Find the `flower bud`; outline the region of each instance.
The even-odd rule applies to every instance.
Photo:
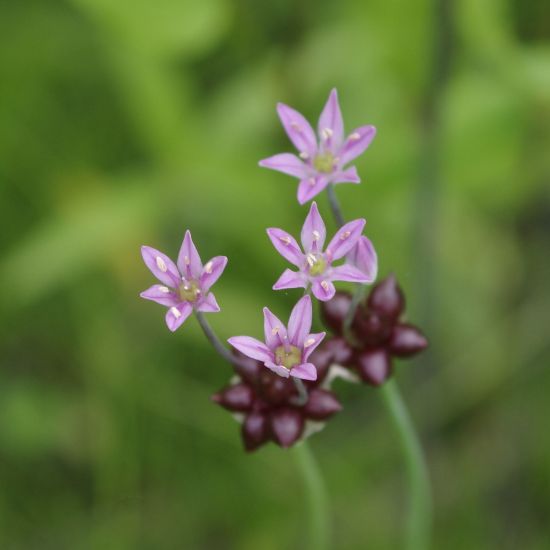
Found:
[[[357,310],[352,326],[353,332],[359,344],[369,348],[382,346],[388,341],[391,335],[392,327],[392,320],[379,314],[375,311],[367,308],[361,305]]]
[[[408,324],[399,324],[394,327],[391,336],[389,345],[390,353],[400,357],[410,357],[423,350],[428,346],[428,341],[421,331],[415,326]]]
[[[242,425],[242,431],[241,431],[244,444],[247,451],[252,451],[258,448],[268,440],[269,436],[268,424],[266,416],[260,412],[254,411],[247,415]]]
[[[243,381],[253,385],[256,384],[259,374],[264,368],[261,363],[247,356],[236,350],[233,350],[233,354],[239,359],[239,365],[234,365],[234,368],[237,374],[241,377]]]
[[[315,389],[310,392],[308,401],[304,407],[304,412],[308,418],[316,420],[325,420],[342,409],[342,406],[336,397],[335,394],[327,390]]]
[[[362,380],[368,384],[375,386],[381,385],[385,380],[391,376],[392,370],[392,366],[390,357],[384,348],[365,351],[358,355],[356,364],[358,372]]]
[[[330,301],[320,302],[320,311],[322,320],[325,326],[331,330],[335,334],[341,335],[343,331],[343,324],[351,305],[352,297],[350,293],[346,292],[338,291]]]
[[[405,305],[405,299],[403,293],[397,283],[395,276],[392,274],[384,279],[375,286],[369,295],[367,303],[370,309],[374,310],[382,316],[395,320],[399,317],[403,310]]]
[[[239,412],[244,412],[250,409],[252,405],[254,397],[253,391],[251,387],[245,384],[236,384],[225,388],[211,397],[212,400],[228,410]]]
[[[302,434],[304,426],[304,419],[301,413],[295,409],[291,408],[281,408],[272,412],[271,417],[271,426],[273,437],[276,443],[285,448],[290,447],[299,439]]]
[[[258,392],[263,400],[272,405],[277,405],[288,399],[289,396],[296,391],[293,381],[289,378],[283,378],[263,367],[257,379],[258,387]]]

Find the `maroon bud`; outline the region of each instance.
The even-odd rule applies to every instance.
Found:
[[[326,340],[317,347],[309,357],[308,362],[312,363],[316,366],[317,372],[317,380],[312,382],[310,385],[318,385],[325,377],[333,361],[333,352],[328,344],[329,340]]]
[[[261,397],[267,402],[272,405],[277,405],[287,400],[289,396],[296,392],[295,386],[292,380],[283,378],[274,373],[265,367],[262,367],[262,371],[259,375],[259,382],[258,391]]]
[[[316,420],[325,420],[342,409],[342,406],[334,394],[327,390],[315,389],[310,392],[308,401],[304,407],[304,412],[307,417]]]
[[[246,450],[250,452],[258,448],[268,440],[269,436],[268,424],[266,416],[260,412],[254,411],[247,415],[243,423],[241,433]]]
[[[332,359],[331,364],[334,363],[345,366],[349,366],[353,359],[353,349],[343,337],[334,337],[326,342],[326,347],[332,354]]]
[[[320,303],[321,306],[320,311],[322,320],[326,327],[336,334],[341,335],[343,331],[343,324],[351,305],[352,297],[350,293],[338,291],[331,300]]]
[[[260,372],[265,368],[260,362],[248,357],[236,350],[233,350],[233,354],[239,360],[239,365],[234,365],[235,370],[242,380],[252,385],[256,385]]]
[[[420,330],[414,326],[409,324],[399,324],[394,327],[392,333],[390,340],[390,353],[400,357],[409,357],[414,355],[425,349],[428,345],[428,342],[426,338]]]
[[[363,347],[379,347],[390,339],[393,323],[391,319],[382,316],[378,313],[363,306],[360,306],[357,311],[354,320],[352,328],[355,336],[359,344]]]
[[[289,447],[297,441],[302,434],[304,426],[304,419],[302,415],[298,410],[289,408],[281,408],[272,412],[271,421],[272,434],[276,443],[285,448]]]
[[[391,274],[375,286],[368,297],[367,303],[370,309],[374,310],[381,315],[396,320],[404,309],[405,303],[405,299],[403,293],[397,283],[395,276]]]
[[[253,391],[251,387],[245,384],[236,384],[225,388],[216,394],[213,395],[211,399],[223,407],[231,411],[244,412],[250,409],[252,405],[254,397]]]
[[[375,386],[381,385],[385,380],[391,376],[392,370],[392,366],[390,357],[385,349],[376,349],[362,352],[357,358],[357,370],[362,380],[368,384]]]

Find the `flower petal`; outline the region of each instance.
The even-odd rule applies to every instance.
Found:
[[[170,307],[167,312],[165,317],[166,323],[170,331],[174,332],[178,328],[182,325],[184,321],[188,318],[191,313],[193,309],[189,302],[184,302],[176,306]]]
[[[305,363],[295,367],[290,371],[290,375],[296,378],[313,381],[317,379],[317,371],[315,367],[312,363]]]
[[[265,167],[274,170],[302,179],[307,176],[307,167],[296,155],[288,153],[282,153],[262,160],[258,163],[261,167]]]
[[[228,262],[228,258],[224,256],[216,256],[210,260],[205,264],[200,277],[200,284],[202,292],[206,293],[219,278],[222,274]]]
[[[183,276],[187,279],[197,279],[200,277],[202,270],[202,265],[200,257],[192,239],[190,231],[187,229],[178,256],[177,264],[181,274]]]
[[[298,272],[295,272],[287,268],[273,286],[273,290],[279,290],[297,288],[307,288],[307,280],[305,280],[302,274]]]
[[[228,339],[228,342],[239,351],[247,356],[260,361],[265,362],[273,360],[273,356],[270,350],[266,344],[252,337],[244,336],[236,336]]]
[[[337,90],[333,89],[330,93],[329,97],[320,116],[318,126],[318,131],[319,135],[324,142],[326,147],[331,150],[337,150],[342,145],[344,133],[344,127],[343,120],[338,100]]]
[[[376,134],[376,127],[369,125],[367,126],[363,126],[356,129],[348,136],[340,152],[340,159],[341,165],[344,165],[351,161],[363,153],[373,140]]]
[[[339,229],[329,244],[325,252],[331,261],[338,260],[348,253],[355,245],[360,237],[366,222],[364,219],[357,219],[346,224]]]
[[[311,158],[317,153],[317,141],[313,129],[307,120],[297,111],[282,103],[277,104],[277,110],[279,117],[288,136],[299,152],[307,153]]]
[[[303,360],[307,361],[313,352],[323,340],[326,335],[325,331],[320,333],[315,333],[309,334],[306,338],[304,342],[304,347]]]
[[[318,300],[323,301],[327,301],[331,299],[334,295],[336,291],[334,285],[331,281],[327,280],[315,280],[312,284],[312,291],[314,295]]]
[[[343,265],[332,268],[330,275],[331,280],[336,281],[344,281],[362,283],[367,283],[372,282],[367,275],[360,270],[358,268],[348,264]]]
[[[281,365],[278,365],[271,361],[267,361],[264,363],[266,367],[278,375],[284,378],[288,378],[290,375],[290,370],[285,367]]]
[[[289,319],[288,328],[288,336],[290,344],[294,345],[301,348],[304,344],[306,337],[310,332],[312,320],[312,307],[310,295],[305,295],[297,302],[292,311]]]
[[[172,290],[165,286],[156,284],[141,293],[140,296],[145,299],[150,300],[162,305],[170,307],[176,305],[179,301],[175,294]]]
[[[278,317],[273,314],[266,306],[263,310],[264,316],[264,325],[265,341],[270,349],[273,349],[283,344],[287,336],[287,331],[285,326]]]
[[[178,287],[180,280],[180,276],[177,268],[173,261],[160,251],[148,246],[142,246],[141,251],[144,262],[149,269],[162,283],[171,287]]]
[[[204,300],[203,300],[198,304],[197,309],[198,311],[203,312],[211,313],[212,312],[219,312],[220,308],[213,293],[209,293]]]
[[[327,176],[322,176],[318,175],[314,177],[301,180],[298,187],[297,195],[298,203],[303,204],[310,200],[325,189],[328,184],[330,180]]]
[[[281,229],[277,228],[268,228],[266,231],[272,243],[278,252],[289,262],[298,267],[302,266],[305,260],[304,255],[300,249],[298,244],[294,238],[289,234]]]
[[[311,252],[315,244],[315,252],[324,250],[323,249],[326,237],[326,228],[317,206],[316,202],[313,202],[303,225],[301,233],[301,240],[303,248],[306,253]]]
[[[331,178],[331,182],[335,184],[340,183],[352,183],[359,184],[361,181],[358,175],[356,167],[353,166],[346,169],[335,172]]]
[[[367,237],[362,235],[353,249],[348,253],[347,258],[348,261],[362,271],[367,276],[369,284],[377,278],[378,266],[377,255],[371,241]]]

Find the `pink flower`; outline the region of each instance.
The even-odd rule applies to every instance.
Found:
[[[168,308],[166,315],[166,324],[171,331],[175,331],[187,318],[193,310],[204,312],[216,312],[220,311],[214,295],[209,290],[222,274],[228,261],[226,256],[216,256],[203,265],[197,250],[192,240],[191,233],[186,231],[176,264],[160,251],[145,245],[141,249],[143,260],[152,273],[163,284],[156,284],[140,294],[142,298],[154,301]]]
[[[315,365],[308,362],[308,358],[325,336],[325,333],[310,333],[312,318],[312,306],[310,297],[306,295],[298,301],[291,313],[287,328],[268,308],[264,308],[264,323],[265,343],[248,336],[237,336],[229,338],[228,342],[241,353],[253,359],[263,362],[265,366],[280,376],[287,378],[291,376],[306,380],[317,380],[317,371]]]
[[[279,117],[288,136],[299,152],[299,156],[289,153],[281,153],[260,161],[260,166],[272,169],[299,178],[300,182],[297,195],[299,203],[303,204],[310,200],[332,183],[361,183],[355,166],[344,167],[350,162],[363,153],[370,144],[376,133],[375,127],[370,125],[358,127],[345,138],[343,121],[337,95],[337,90],[333,88],[319,119],[317,137],[308,121],[297,111],[282,103],[276,105]]]

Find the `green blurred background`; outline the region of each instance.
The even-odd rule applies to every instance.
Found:
[[[549,324],[550,292],[550,12],[547,0],[420,0],[262,1],[254,0],[5,0],[0,3],[0,280],[3,290],[0,302],[0,547],[12,549],[165,548],[269,550],[301,548],[305,538],[303,488],[293,455],[270,444],[251,456],[243,453],[236,423],[226,412],[209,402],[209,395],[226,383],[230,370],[205,343],[193,318],[173,335],[164,326],[163,309],[137,297],[153,281],[138,252],[145,243],[176,256],[185,229],[190,228],[204,259],[223,253],[231,260],[215,291],[223,312],[208,317],[220,335],[260,334],[262,305],[285,317],[298,294],[269,290],[286,264],[270,246],[263,228],[276,225],[298,233],[306,210],[295,202],[296,179],[258,168],[257,160],[291,148],[275,114],[275,103],[283,100],[315,121],[332,86],[338,87],[347,129],[369,123],[378,126],[378,137],[357,163],[364,184],[337,188],[347,218],[365,216],[379,256],[381,276],[395,270],[408,296],[408,317],[424,328],[433,343],[429,353],[399,367],[398,378],[428,454],[435,496],[435,549],[548,548],[550,499],[550,353]],[[326,477],[334,518],[335,549],[399,549],[406,503],[404,467],[398,444],[375,389],[340,384],[346,410],[310,441]],[[319,203],[329,220],[325,197]]]

